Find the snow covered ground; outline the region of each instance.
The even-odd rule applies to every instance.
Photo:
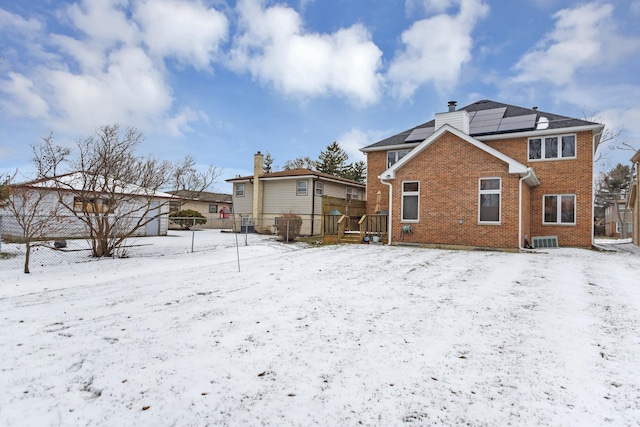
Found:
[[[161,426],[265,426],[526,425],[639,425],[640,402],[640,254],[628,242],[601,242],[612,251],[561,249],[529,254],[437,250],[377,245],[314,246],[278,243],[273,237],[251,235],[236,248],[236,235],[211,231],[196,232],[196,252],[189,251],[192,232],[171,232],[172,237],[148,238],[132,258],[35,267],[28,276],[15,269],[0,272],[0,425],[7,426]]]

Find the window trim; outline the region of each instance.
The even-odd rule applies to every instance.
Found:
[[[308,195],[308,181],[306,180],[297,180],[296,183],[296,196],[304,196]],[[300,184],[303,183],[304,183],[304,192],[301,191]]]
[[[542,204],[542,225],[561,226],[575,226],[577,223],[577,198],[576,194],[562,193],[564,194],[544,194]],[[562,197],[573,197],[573,222],[562,222]],[[546,197],[556,197],[557,203],[556,222],[549,222],[545,221],[546,207]]]
[[[391,167],[405,156],[411,151],[407,149],[408,150],[393,150],[387,151],[386,156],[386,162],[387,168]],[[389,159],[389,155],[391,154],[393,153],[395,157],[395,161],[391,163],[390,163]],[[403,152],[405,153],[400,157],[398,157],[399,153],[400,153]]]
[[[402,184],[401,201],[401,223],[418,223],[420,219],[420,180],[408,180],[406,181],[402,181],[401,186]],[[404,210],[405,210],[404,204],[405,196],[413,197],[417,197],[416,219],[406,219]],[[417,191],[405,191],[405,183],[417,183],[418,187]]]
[[[359,192],[358,188],[347,186],[345,190],[346,192],[346,197],[345,195],[346,200],[359,200]],[[354,196],[355,193],[355,198]]]
[[[321,181],[315,181],[315,195],[318,196],[323,196],[324,194],[324,183]]]
[[[502,211],[502,177],[480,177],[478,180],[478,224],[485,225],[501,225]],[[490,195],[492,194],[496,194],[499,196],[498,219],[497,221],[487,221],[481,219],[481,207],[482,209],[481,201],[482,195]],[[481,185],[483,180],[495,180],[497,179],[499,183],[499,187],[496,191],[496,189],[481,190]]]
[[[527,139],[527,158],[529,162],[549,161],[558,160],[567,160],[576,159],[578,154],[577,134],[573,133],[565,134],[531,137]],[[574,156],[562,156],[562,138],[573,136],[574,148]],[[546,157],[546,138],[557,138],[558,142],[557,152],[559,156],[553,157]],[[540,158],[532,159],[531,156],[531,140],[540,140],[541,147],[540,148]]]
[[[243,183],[238,183],[234,184],[236,185],[234,193],[235,197],[244,197],[245,195],[245,184]],[[241,188],[241,192],[240,190]]]
[[[208,207],[208,212],[211,213],[218,213],[218,205],[216,204],[209,204]],[[212,207],[214,208],[212,211]]]

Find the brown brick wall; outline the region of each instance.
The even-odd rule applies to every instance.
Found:
[[[519,177],[508,173],[508,165],[483,151],[449,133],[445,134],[416,156],[409,164],[398,170],[394,181],[393,214],[393,241],[398,241],[433,244],[512,248],[518,247],[518,195]],[[500,177],[502,181],[502,208],[500,225],[478,224],[478,189],[480,177]],[[413,230],[412,234],[401,233],[401,216],[402,182],[407,180],[420,180],[420,192],[419,223],[411,223]]]
[[[375,214],[376,196],[378,191],[381,191],[381,210],[388,210],[389,192],[388,186],[382,183],[378,177],[386,169],[386,161],[387,151],[379,151],[367,153],[367,180],[366,184],[367,198],[367,214]]]
[[[515,211],[515,235],[512,215],[505,207],[517,206],[517,191],[519,176],[506,174],[506,164],[448,133],[435,142],[399,171],[394,182],[394,241],[401,240],[428,243],[510,247],[518,245],[511,240],[517,238],[517,211]],[[591,243],[592,227],[592,132],[577,133],[577,159],[528,162],[527,153],[528,138],[514,138],[505,140],[489,141],[485,143],[512,158],[533,168],[542,184],[529,190],[523,183],[523,237],[557,235],[561,246],[589,247]],[[502,167],[502,173],[495,175],[503,177],[502,209],[502,226],[477,225],[478,176],[493,172]],[[400,216],[401,180],[412,174],[421,181],[421,224],[414,226],[414,234],[410,236],[400,234]],[[576,194],[576,225],[542,225],[543,198],[544,194]],[[386,151],[367,153],[367,213],[374,213],[377,190],[382,192],[381,209],[388,209],[388,187],[377,178],[386,168]],[[439,197],[432,190],[428,189],[427,182],[436,182],[441,184],[434,187],[441,191],[439,198],[443,201],[438,209],[422,212],[426,200]],[[423,225],[423,218],[437,223],[436,227]],[[464,219],[463,226],[458,225],[458,219]],[[496,228],[504,230],[496,233]],[[449,199],[443,194],[449,194]]]
[[[521,138],[499,141],[489,141],[485,143],[502,152],[515,160],[532,167],[540,181],[540,185],[531,189],[531,236],[546,236],[557,235],[560,246],[570,246],[587,247],[591,246],[593,217],[592,210],[592,175],[593,171],[592,150],[592,132],[579,132],[576,139],[576,159],[558,160],[528,161],[527,150],[528,138]],[[576,225],[543,225],[543,196],[552,194],[576,194]]]

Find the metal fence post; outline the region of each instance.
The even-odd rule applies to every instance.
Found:
[[[0,251],[1,253],[2,241],[2,229],[3,217],[4,216],[0,215]]]
[[[285,242],[289,242],[289,228],[290,222],[289,218],[287,218],[286,231],[286,238]]]

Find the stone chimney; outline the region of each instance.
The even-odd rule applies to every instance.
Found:
[[[254,163],[253,186],[252,213],[253,219],[256,225],[262,214],[263,198],[263,192],[261,187],[261,183],[259,178],[263,173],[264,156],[259,150],[254,156]]]
[[[469,133],[469,125],[470,121],[468,112],[465,110],[460,110],[456,111],[457,101],[448,101],[448,112],[441,113],[437,113],[435,119],[435,129],[436,131],[446,123],[468,135]]]

